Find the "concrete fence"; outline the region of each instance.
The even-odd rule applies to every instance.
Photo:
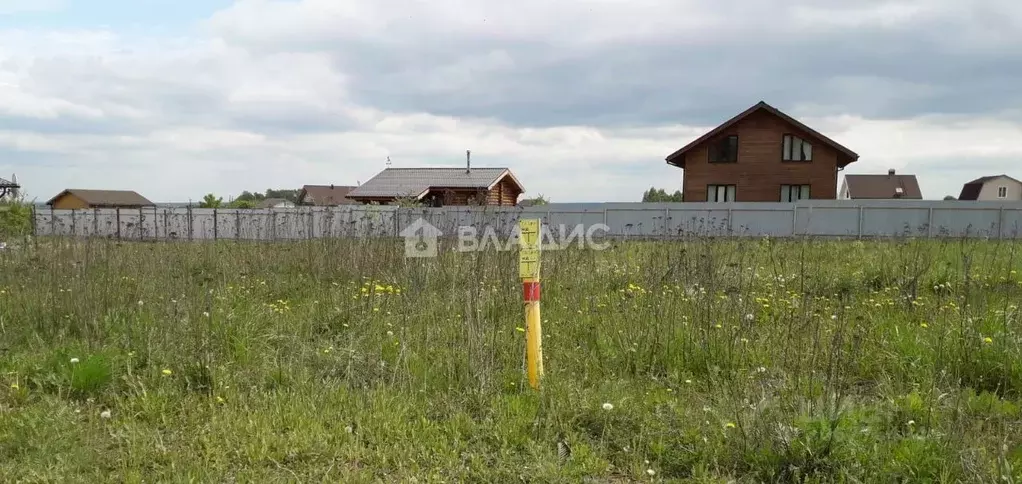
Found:
[[[563,229],[570,232],[578,226],[601,228],[603,234],[614,237],[767,236],[876,237],[908,236],[941,237],[1019,238],[1022,225],[1022,202],[906,201],[847,201],[815,200],[792,203],[623,203],[553,204],[536,207],[473,207],[407,208],[367,205],[265,209],[223,209],[167,208],[56,210],[41,208],[34,212],[34,233],[39,236],[103,237],[130,240],[297,240],[328,237],[396,237],[420,218],[442,231],[445,236],[456,236],[460,227],[473,226],[480,232],[491,227],[499,236],[512,234],[519,218],[541,218],[554,235]]]

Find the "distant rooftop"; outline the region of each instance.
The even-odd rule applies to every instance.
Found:
[[[490,188],[506,174],[510,176],[510,170],[506,168],[387,168],[349,193],[347,197],[371,198],[408,197],[417,198],[422,196],[431,188]],[[516,178],[515,183],[521,187]]]

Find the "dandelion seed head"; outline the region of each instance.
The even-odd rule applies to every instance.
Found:
[[[70,358],[70,364],[76,364],[80,362],[79,358],[75,357]]]
[[[607,411],[613,410],[614,407],[612,403],[607,402],[602,405],[602,408]]]

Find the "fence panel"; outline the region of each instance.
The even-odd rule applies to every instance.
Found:
[[[456,237],[460,227],[471,226],[480,234],[489,229],[504,237],[514,234],[519,218],[541,218],[554,236],[575,231],[580,224],[585,231],[598,225],[605,226],[607,235],[619,237],[764,236],[889,237],[894,236],[1022,238],[1022,202],[896,201],[887,200],[867,201],[812,200],[793,203],[593,203],[553,204],[531,207],[464,207],[420,208],[368,205],[266,209],[225,209],[169,208],[56,210],[38,207],[35,211],[35,234],[41,236],[109,237],[127,240],[299,240],[328,237],[394,237],[420,219],[438,228],[445,236]]]

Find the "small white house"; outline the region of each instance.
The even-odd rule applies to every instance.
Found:
[[[1006,175],[1002,174],[1001,175],[985,176],[969,182],[964,185],[958,199],[963,200],[986,201],[1018,201],[1022,200],[1022,182]]]
[[[257,206],[257,208],[265,209],[268,208],[294,208],[296,205],[292,202],[285,199],[275,198],[268,198],[260,202]]]

